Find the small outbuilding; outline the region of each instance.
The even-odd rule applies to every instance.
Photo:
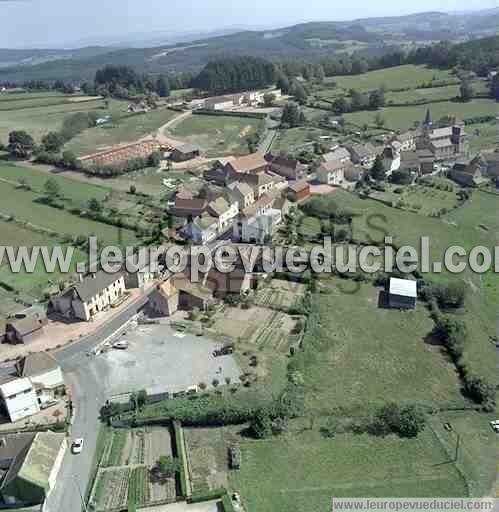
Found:
[[[390,278],[389,285],[388,304],[390,308],[402,309],[415,309],[417,297],[417,281],[395,278]]]
[[[288,188],[287,193],[289,200],[293,202],[297,202],[305,199],[309,197],[311,193],[310,185],[306,181],[302,180],[291,183]]]
[[[230,465],[231,469],[240,469],[241,465],[241,451],[239,446],[237,445],[232,445],[229,449]]]
[[[184,144],[179,146],[172,151],[171,155],[171,159],[175,162],[182,162],[186,161],[191,160],[200,156],[201,150],[199,146],[192,144]]]

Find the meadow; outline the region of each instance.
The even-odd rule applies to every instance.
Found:
[[[436,436],[428,428],[415,439],[401,439],[392,435],[382,438],[361,434],[338,434],[332,439],[324,439],[319,432],[302,425],[301,429],[279,438],[261,441],[242,441],[241,446],[243,463],[240,470],[230,474],[232,487],[239,490],[248,510],[262,512],[273,512],[280,509],[289,512],[324,512],[330,509],[332,497],[397,497],[466,496],[466,484]]]
[[[78,156],[82,156],[94,153],[114,145],[119,144],[131,143],[147,135],[155,133],[159,128],[175,117],[178,114],[172,110],[164,109],[153,110],[145,113],[127,113],[128,102],[119,100],[109,100],[109,109],[105,109],[99,114],[103,117],[108,115],[111,116],[111,122],[85,130],[79,134],[65,145],[65,149],[73,151]]]
[[[58,131],[62,126],[64,118],[69,114],[78,112],[101,111],[105,104],[103,99],[90,99],[86,101],[74,101],[78,97],[62,95],[58,96],[37,94],[32,98],[31,93],[23,95],[18,100],[9,96],[0,97],[0,142],[7,143],[9,133],[13,130],[24,130],[31,134],[38,143],[45,134],[51,131]]]
[[[307,148],[313,150],[312,143],[323,141],[326,145],[329,141],[321,139],[322,136],[329,136],[329,133],[321,129],[313,127],[298,127],[285,130],[280,130],[272,145],[272,150],[275,154],[279,154],[279,152],[292,153]]]
[[[385,127],[392,130],[406,130],[414,127],[416,122],[421,123],[424,119],[427,109],[430,108],[432,118],[436,121],[445,116],[455,116],[462,119],[479,116],[487,116],[493,114],[497,109],[496,102],[491,99],[475,99],[467,103],[448,101],[440,102],[429,105],[425,105],[397,107],[385,107],[377,111],[363,111],[346,114],[344,116],[345,120],[358,126],[363,126],[364,124],[375,125],[375,117],[380,113],[385,121]]]
[[[360,75],[340,76],[332,78],[338,87],[348,91],[353,88],[359,90],[372,90],[384,86],[388,89],[397,88],[410,88],[415,89],[431,82],[445,81],[455,79],[448,70],[444,70],[432,69],[425,66],[405,65],[395,67],[372,71]]]
[[[262,129],[263,122],[261,120],[242,117],[226,116],[193,115],[173,125],[169,130],[172,137],[191,143],[199,145],[202,149],[205,156],[210,157],[233,155],[247,155],[249,151],[246,138]]]

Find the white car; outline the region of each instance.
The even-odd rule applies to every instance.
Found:
[[[123,350],[127,350],[129,345],[128,341],[124,340],[122,340],[114,343],[112,346],[114,349]]]
[[[72,444],[72,453],[74,454],[78,454],[82,452],[84,443],[84,439],[82,438],[77,438],[79,439],[75,439]]]
[[[499,433],[499,420],[494,420],[490,422],[490,423],[492,427],[495,431],[497,433]]]

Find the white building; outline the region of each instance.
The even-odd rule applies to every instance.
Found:
[[[218,219],[218,229],[220,233],[224,232],[227,228],[231,226],[233,219],[238,216],[239,210],[239,205],[237,201],[230,203],[223,198],[224,197],[220,197],[215,200],[209,203],[207,209],[208,213],[212,216]]]
[[[417,281],[395,278],[390,278],[389,285],[389,291],[388,304],[390,308],[405,309],[413,309],[416,307],[417,293]]]
[[[240,238],[242,242],[263,244],[267,239],[273,235],[275,227],[281,223],[282,219],[282,214],[280,210],[274,209],[268,209],[263,213],[247,219],[243,219],[240,223]]]
[[[15,378],[4,383],[0,384],[0,399],[5,411],[8,415],[11,421],[15,422],[27,417],[34,415],[40,411],[36,393],[33,383],[27,378]]]
[[[35,389],[39,405],[56,397],[58,393],[64,393],[65,387],[62,369],[54,358],[49,354],[45,352],[38,352],[29,355],[20,360],[16,365],[17,371],[20,378],[26,378],[30,380]]]

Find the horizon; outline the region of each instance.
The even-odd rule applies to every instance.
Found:
[[[42,0],[0,0],[0,17],[9,21],[0,35],[0,49],[73,49],[91,46],[131,46],[140,47],[140,42],[164,36],[165,43],[170,38],[193,35],[193,39],[207,37],[211,34],[237,32],[247,30],[272,30],[309,22],[346,22],[372,18],[405,16],[431,12],[454,14],[498,8],[495,0],[482,0],[470,10],[468,3],[461,0],[441,1],[437,6],[428,0],[420,1],[418,10],[403,9],[393,0],[387,0],[381,5],[369,4],[363,0],[357,0],[347,6],[332,7],[327,0],[315,0],[312,9],[314,14],[304,18],[298,2],[286,2],[286,10],[282,9],[284,0],[274,0],[270,6],[262,0],[257,0],[249,11],[245,8],[227,13],[229,2],[225,0],[211,0],[209,5],[195,5],[197,0],[187,0],[172,12],[172,6],[168,6],[168,11],[164,13],[165,5],[158,0],[149,0],[149,9],[146,13],[143,5],[128,1],[125,13],[121,2],[119,8],[117,0],[109,0],[104,6],[94,0],[90,0],[83,5],[68,5],[60,0],[52,0],[48,7],[46,2],[43,9],[33,9],[33,4],[39,4]],[[186,10],[190,10],[192,15],[188,23],[183,24]],[[97,17],[92,6],[93,2],[100,9]],[[217,22],[223,14],[224,23]]]

